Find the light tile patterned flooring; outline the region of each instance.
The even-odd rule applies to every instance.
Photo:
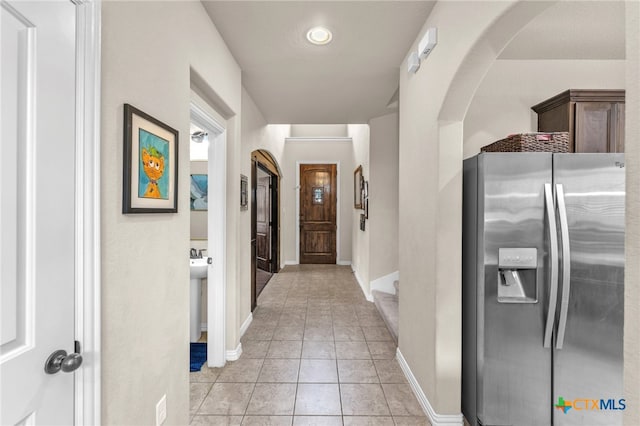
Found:
[[[366,301],[349,267],[332,265],[301,265],[287,267],[273,277],[260,296],[251,325],[241,340],[243,353],[239,360],[229,363],[223,368],[203,367],[202,371],[190,374],[191,425],[430,425],[395,359],[396,347],[374,305]]]

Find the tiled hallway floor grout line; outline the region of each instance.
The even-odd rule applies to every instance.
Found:
[[[244,352],[238,361],[228,362],[224,368],[212,369],[205,366],[201,372],[191,374],[192,406],[190,417],[193,425],[349,425],[429,425],[395,358],[395,345],[374,305],[366,301],[349,267],[330,265],[300,265],[287,267],[273,277],[260,295],[252,323],[241,340]]]

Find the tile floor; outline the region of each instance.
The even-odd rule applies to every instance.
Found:
[[[252,323],[241,340],[243,353],[239,360],[229,363],[223,368],[203,368],[201,372],[191,373],[191,425],[430,425],[395,359],[395,345],[374,305],[366,301],[349,267],[332,265],[300,265],[287,267],[273,277],[259,298]]]

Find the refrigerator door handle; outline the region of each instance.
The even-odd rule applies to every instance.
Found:
[[[556,343],[556,349],[562,349],[563,345],[566,327],[569,301],[570,295],[570,269],[571,265],[568,223],[564,193],[562,184],[556,184],[556,197],[559,216],[562,248],[562,296]]]
[[[553,193],[551,184],[544,184],[545,202],[545,211],[547,216],[549,229],[549,249],[550,255],[549,259],[550,271],[550,285],[549,300],[543,346],[545,348],[551,348],[551,344],[553,330],[555,319],[555,314],[557,301],[558,283],[558,265],[559,261],[558,254],[558,238]]]

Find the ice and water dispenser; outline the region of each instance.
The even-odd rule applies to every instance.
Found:
[[[497,298],[499,303],[537,303],[537,248],[499,248],[498,263],[498,281]]]

